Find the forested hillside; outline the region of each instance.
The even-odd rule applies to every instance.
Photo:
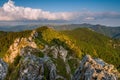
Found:
[[[120,27],[118,26],[119,27],[111,26],[107,26],[98,24],[96,25],[89,24],[83,23],[85,24],[73,24],[63,25],[59,25],[53,26],[55,29],[60,30],[70,30],[78,28],[89,28],[97,32],[105,35],[115,39],[115,38],[119,39],[120,37]]]
[[[118,40],[114,40],[109,37],[103,35],[95,32],[95,31],[92,30],[87,28],[76,28],[78,29],[70,30],[62,31],[63,33],[67,35],[73,39],[75,39],[78,46],[80,46],[81,51],[85,54],[89,54],[95,57],[97,57],[101,58],[107,62],[113,64],[120,70],[120,41]]]

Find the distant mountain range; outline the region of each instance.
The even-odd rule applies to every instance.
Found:
[[[101,25],[94,25],[88,24],[84,23],[86,24],[76,24],[64,25],[54,26],[55,29],[60,30],[70,30],[78,28],[83,28],[81,27],[89,28],[99,33],[103,34],[112,38],[120,38],[120,27],[113,27]]]
[[[56,25],[47,24],[45,25],[53,28],[57,30],[70,30],[83,27],[87,28],[92,29],[92,30],[97,32],[103,34],[112,38],[120,38],[120,27],[119,26],[117,27],[113,27],[101,25],[95,25],[89,24],[83,23],[85,24],[73,24],[59,25],[60,24]],[[35,24],[37,25],[21,25],[10,27],[6,26],[0,27],[0,31],[16,31],[31,30],[37,28],[41,26],[42,26],[44,25],[39,25]]]

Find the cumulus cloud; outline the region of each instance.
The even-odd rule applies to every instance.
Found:
[[[74,20],[83,21],[92,21],[106,19],[120,19],[120,13],[116,12],[92,12],[88,11],[84,12],[85,11],[81,12],[83,11],[79,12],[53,12],[45,11],[41,9],[33,9],[29,7],[25,7],[15,6],[13,1],[10,0],[6,3],[2,5],[4,6],[0,7],[0,21],[9,21],[24,20],[60,20],[73,21],[71,20],[76,21]]]
[[[0,8],[0,20],[68,20],[73,19],[73,13],[64,12],[52,13],[48,11],[44,11],[41,9],[34,9],[27,7],[26,8],[24,7],[15,6],[13,1],[9,0],[8,2],[3,5],[4,6]]]

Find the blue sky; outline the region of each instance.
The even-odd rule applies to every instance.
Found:
[[[113,25],[120,25],[120,0],[11,0],[16,3],[8,3],[7,4],[8,0],[0,0],[0,8],[2,8],[1,11],[0,15],[1,17],[0,21],[13,20],[24,20],[22,21],[27,20],[65,20],[69,21],[73,23],[87,23],[96,24]],[[29,16],[28,15],[26,16],[27,13],[30,13]],[[35,9],[37,9],[37,11],[36,13]],[[13,9],[16,9],[14,12]],[[17,16],[16,13],[19,13]],[[19,7],[19,11],[18,9],[17,7]],[[25,18],[28,17],[29,17],[30,18]],[[2,6],[5,5],[4,7]],[[26,9],[29,8],[31,9]],[[6,6],[5,4],[6,2]],[[12,8],[11,6],[12,4]],[[24,11],[23,9],[24,7]],[[43,11],[40,11],[41,10]],[[18,16],[20,17],[17,17]]]
[[[57,11],[59,12],[64,11],[81,11],[86,9],[92,11],[96,11],[94,12],[99,11],[115,11],[120,12],[120,0],[13,0],[15,3],[15,5],[20,6],[35,8],[40,8],[45,10],[54,11],[52,12]],[[0,0],[0,5],[1,7],[4,3],[8,1],[9,0]]]

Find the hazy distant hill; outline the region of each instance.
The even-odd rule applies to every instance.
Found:
[[[46,24],[46,26],[51,27],[57,30],[72,30],[72,29],[84,27],[89,28],[99,33],[103,34],[112,38],[120,38],[120,27],[112,27],[100,25],[94,25],[83,23],[85,24],[73,24],[59,25],[60,24],[56,25]],[[40,25],[19,25],[17,26],[10,27],[6,26],[0,27],[0,31],[17,31],[30,30],[40,27]]]
[[[15,26],[9,26],[11,27],[6,26],[2,26],[0,27],[0,31],[14,31],[14,32],[27,30],[31,30],[36,28],[40,26],[41,25],[19,25]]]
[[[113,38],[120,38],[120,27],[112,27],[100,25],[96,25],[86,24],[71,24],[67,25],[64,25],[54,26],[55,29],[60,30],[69,30],[77,28],[84,27],[89,28],[95,31],[110,37]]]

